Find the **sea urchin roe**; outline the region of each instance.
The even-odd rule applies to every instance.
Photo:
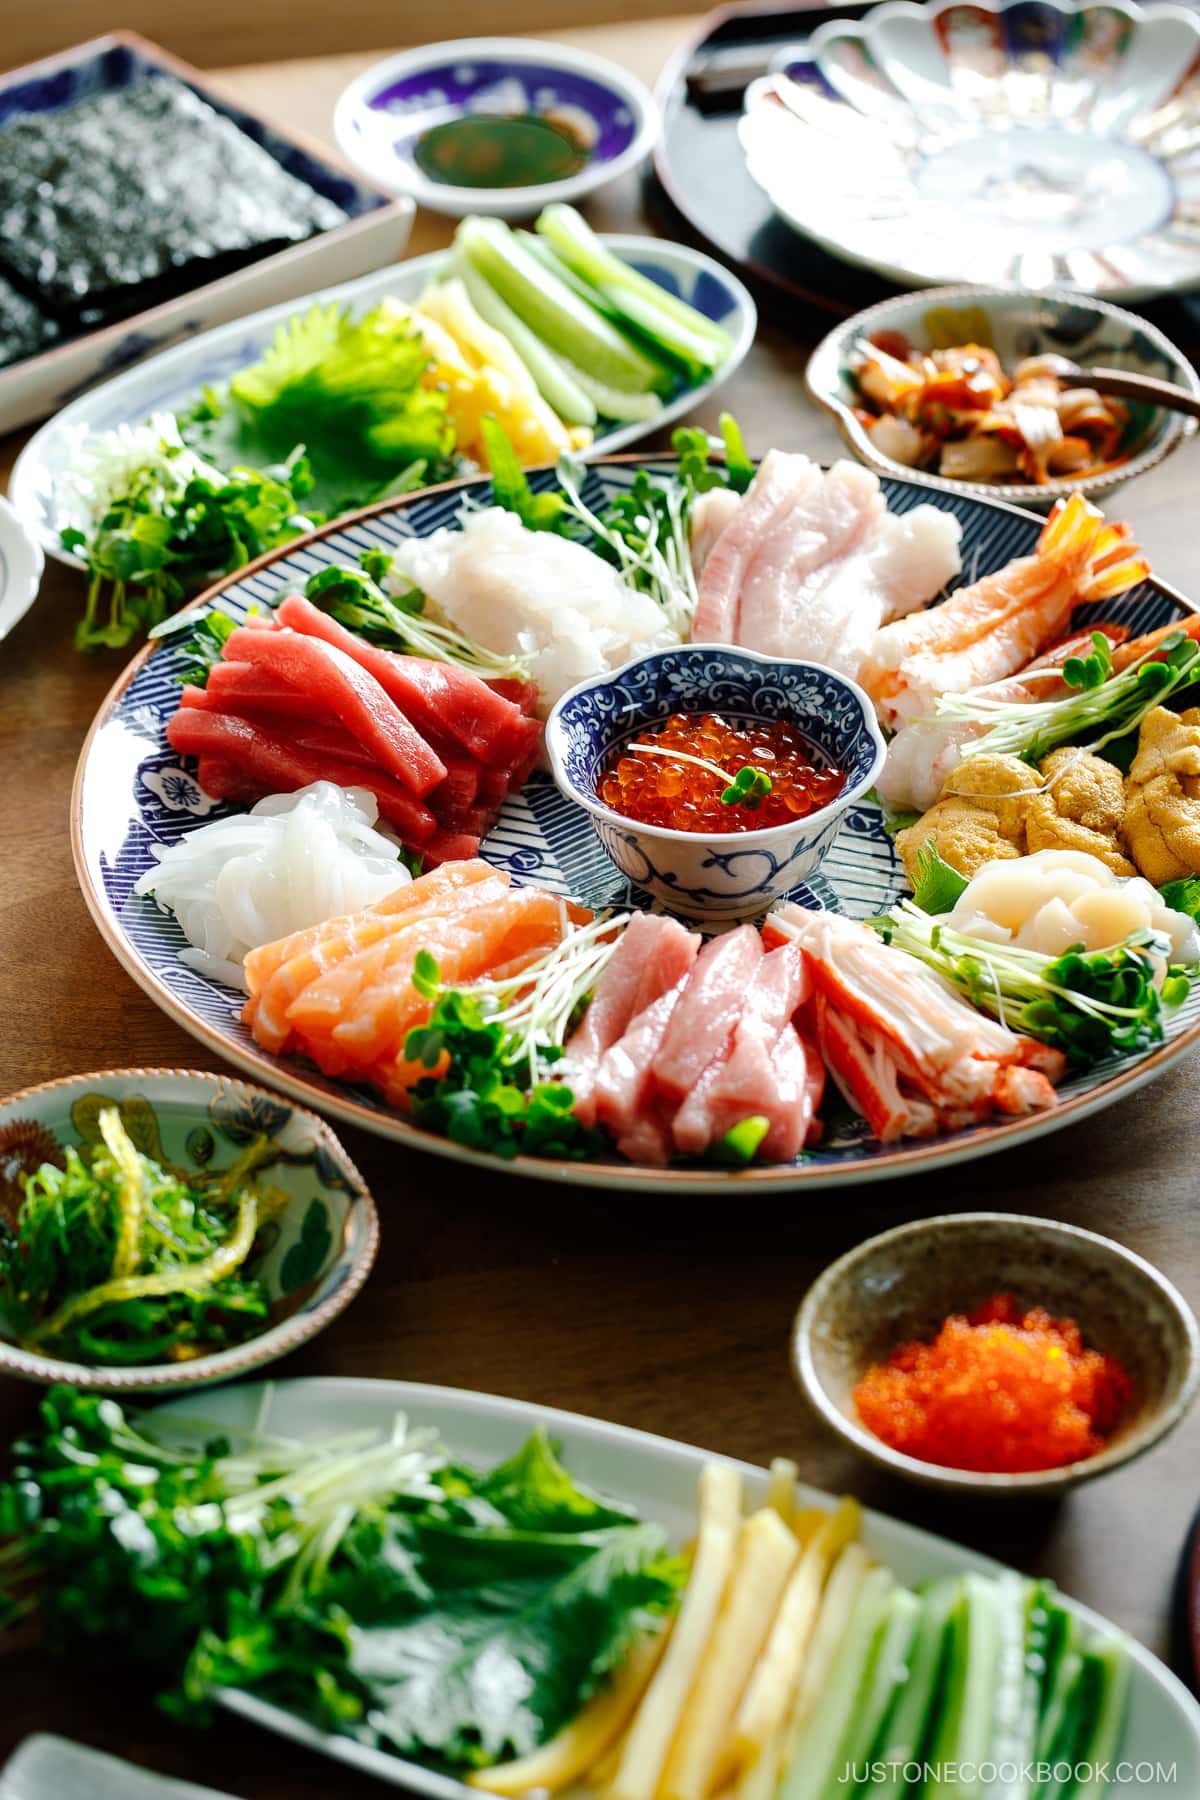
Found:
[[[660,725],[644,727],[635,738],[609,756],[597,784],[598,797],[613,810],[637,822],[679,830],[717,834],[745,832],[794,822],[829,804],[844,788],[844,773],[819,761],[811,744],[787,721],[730,719],[715,713],[674,714]],[[745,767],[760,771],[769,778],[770,790],[753,805],[723,802],[722,797]],[[634,744],[651,746],[653,753],[632,749]],[[686,758],[697,758],[714,767],[701,767]]]
[[[893,1449],[931,1464],[976,1472],[1019,1473],[1058,1468],[1097,1454],[1113,1431],[1132,1391],[1132,1382],[1118,1360],[1086,1347],[1078,1324],[1071,1318],[1055,1318],[1039,1307],[1022,1312],[1012,1295],[997,1295],[972,1315],[949,1315],[932,1342],[903,1344],[883,1363],[870,1368],[853,1393],[862,1423]]]

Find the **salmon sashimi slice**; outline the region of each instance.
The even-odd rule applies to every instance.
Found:
[[[223,653],[232,661],[246,661],[310,696],[314,706],[333,712],[348,730],[373,752],[381,767],[408,786],[419,799],[445,779],[447,769],[396,702],[370,671],[341,647],[285,628],[266,632],[238,628],[227,638]]]
[[[389,929],[363,948],[338,956],[312,980],[301,986],[288,1005],[287,1015],[297,1030],[330,1032],[352,1016],[352,1009],[389,968],[402,964],[411,971],[411,958],[423,945],[434,952],[433,933],[476,914],[484,915],[503,904],[508,889],[502,877],[497,877],[404,913],[389,922]],[[273,979],[273,983],[286,978],[292,965],[286,965]]]
[[[686,1097],[673,1122],[674,1142],[681,1152],[698,1156],[746,1117],[763,1116],[784,1130],[786,1118],[800,1103],[803,1095],[781,1085],[774,1058],[783,1031],[811,991],[812,981],[801,945],[790,941],[763,955],[751,983],[726,1056],[715,1059]],[[801,1143],[809,1121],[805,1118],[798,1134]]]
[[[802,496],[816,488],[822,472],[806,455],[769,451],[737,508],[708,550],[700,577],[698,601],[691,632],[692,642],[736,642],[739,607],[747,574],[765,535],[773,530]]]
[[[726,1052],[763,954],[762,943],[756,927],[746,923],[710,941],[700,952],[652,1066],[653,1090],[681,1104],[710,1063]]]
[[[618,1042],[634,1019],[689,971],[700,949],[700,935],[688,931],[674,919],[652,914],[636,914],[625,928],[615,953],[605,968],[582,1021],[566,1046],[576,1116],[589,1128],[595,1121],[594,1082],[603,1056]]]
[[[405,884],[364,911],[365,915],[396,915],[502,873],[480,859],[456,865],[447,865]],[[281,965],[309,948],[325,933],[335,932],[347,922],[346,917],[324,921],[253,950],[246,956],[244,968],[250,994],[255,994]]]
[[[881,627],[859,675],[885,724],[893,726],[933,714],[938,694],[963,691],[1003,680],[1023,668],[1065,632],[1078,599],[1106,597],[1143,578],[1149,566],[1136,558],[1125,527],[1108,525],[1100,512],[1076,494],[1052,512],[1033,552],[959,590],[940,605]]]
[[[531,954],[562,921],[557,898],[543,890],[530,887],[510,889],[497,900],[480,901],[450,920],[454,935],[445,932],[439,942],[421,942],[437,958],[443,986],[461,985],[485,977],[494,965],[510,963],[516,956]],[[412,985],[412,964],[403,953],[398,959],[381,959],[374,979],[366,982],[332,1031],[333,1043],[358,1066],[371,1065],[402,1054],[408,1030],[428,1016],[429,1003]]]
[[[451,664],[434,663],[418,657],[398,655],[366,643],[299,595],[290,595],[278,607],[276,617],[285,626],[339,649],[372,676],[419,729],[437,730],[487,764],[512,768],[540,739],[540,727],[511,700],[468,671]]]

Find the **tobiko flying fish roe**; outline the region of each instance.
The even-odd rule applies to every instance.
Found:
[[[862,1423],[891,1448],[930,1464],[985,1473],[1021,1473],[1056,1468],[1093,1456],[1103,1449],[1132,1393],[1132,1381],[1119,1361],[1086,1346],[1076,1320],[1053,1317],[1039,1306],[1023,1312],[1012,1295],[997,1295],[972,1314],[948,1316],[932,1343],[907,1342],[867,1372],[853,1393]]]

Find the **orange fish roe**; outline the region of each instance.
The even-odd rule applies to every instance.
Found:
[[[662,725],[644,728],[633,741],[701,758],[727,772],[728,780],[684,760],[620,749],[611,754],[597,784],[598,797],[609,807],[634,821],[687,831],[720,834],[750,831],[792,822],[832,802],[844,787],[844,773],[815,760],[813,746],[787,721],[732,720],[713,713],[671,715]],[[741,804],[723,804],[720,796],[744,766],[760,770],[770,778],[771,790],[756,808]]]
[[[1052,1469],[1095,1455],[1103,1448],[1132,1392],[1132,1380],[1117,1360],[1086,1347],[1078,1324],[1071,1318],[1056,1318],[1036,1307],[1022,1313],[1013,1295],[997,1295],[972,1315],[949,1315],[932,1342],[902,1344],[884,1363],[870,1368],[853,1393],[862,1423],[891,1448],[928,1463],[976,1472],[1015,1473]]]

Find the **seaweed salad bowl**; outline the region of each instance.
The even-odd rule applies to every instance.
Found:
[[[287,1196],[281,1211],[261,1226],[243,1269],[267,1289],[268,1311],[260,1332],[235,1345],[185,1360],[116,1367],[63,1360],[15,1345],[0,1304],[0,1372],[44,1385],[63,1382],[96,1392],[155,1392],[203,1386],[263,1367],[315,1337],[354,1299],[370,1271],[378,1246],[379,1226],[374,1200],[329,1126],[300,1106],[232,1077],[196,1071],[128,1068],[77,1075],[32,1086],[0,1101],[0,1229],[12,1232],[25,1191],[24,1179],[46,1163],[62,1169],[71,1149],[86,1163],[100,1139],[99,1115],[105,1107],[115,1107],[128,1137],[140,1152],[181,1177],[220,1174],[256,1141],[262,1148],[255,1172]]]

